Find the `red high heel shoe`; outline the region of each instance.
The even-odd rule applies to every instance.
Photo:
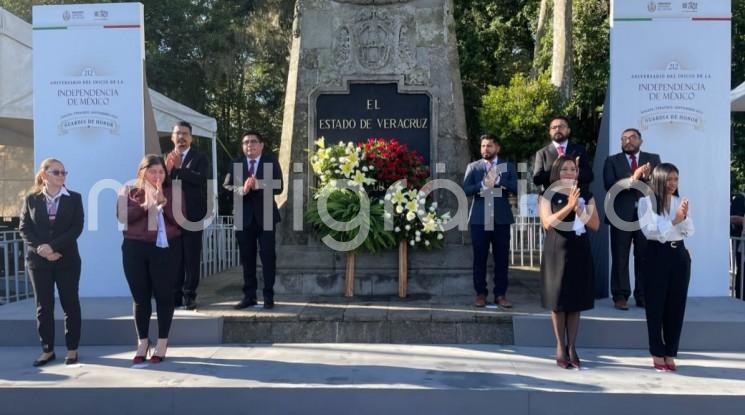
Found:
[[[148,342],[145,353],[144,355],[135,355],[135,356],[132,361],[133,365],[138,365],[142,364],[146,361],[148,352],[149,352],[150,344],[149,339]]]
[[[661,372],[666,372],[669,370],[667,364],[663,362],[664,363],[658,363],[653,360],[653,366],[656,371]]]
[[[573,352],[568,353],[570,358],[570,361],[571,365],[578,369],[581,369],[581,362],[579,357],[577,354],[576,349],[572,348],[571,351]]]

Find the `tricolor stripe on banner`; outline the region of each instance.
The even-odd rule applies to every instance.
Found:
[[[133,24],[129,25],[124,24],[122,25],[112,25],[90,26],[58,26],[38,27],[34,27],[33,30],[61,30],[90,29],[119,29],[140,28],[141,26],[137,24]]]

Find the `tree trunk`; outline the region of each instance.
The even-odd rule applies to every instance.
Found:
[[[552,64],[552,71],[551,82],[559,91],[563,105],[571,95],[571,86],[572,40],[572,0],[555,0],[553,14],[553,41]]]
[[[541,43],[545,33],[546,23],[546,18],[548,7],[548,0],[541,0],[539,11],[538,21],[535,34],[535,39],[533,59],[533,63],[531,71],[531,77],[535,79],[539,75],[538,61],[541,49]]]

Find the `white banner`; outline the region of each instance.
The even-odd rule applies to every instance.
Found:
[[[129,290],[123,274],[121,256],[122,233],[118,228],[115,216],[116,187],[135,176],[137,166],[144,153],[144,98],[143,93],[144,33],[143,6],[137,3],[41,6],[33,7],[34,143],[36,167],[44,158],[53,157],[61,160],[69,172],[67,187],[82,194],[86,216],[85,231],[79,240],[82,268],[80,296],[129,296]]]
[[[725,296],[729,294],[728,260],[730,159],[730,86],[731,16],[729,0],[672,1],[617,0],[612,3],[611,25],[610,134],[610,155],[620,152],[620,135],[625,128],[636,128],[641,131],[643,140],[642,150],[660,154],[662,161],[675,164],[680,170],[680,195],[690,199],[690,213],[696,228],[695,235],[685,242],[693,257],[689,296]]]

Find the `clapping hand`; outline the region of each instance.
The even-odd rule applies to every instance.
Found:
[[[157,206],[162,206],[166,204],[167,200],[163,193],[162,188],[162,183],[159,183],[155,190],[154,194],[153,194],[155,202]]]
[[[579,202],[580,192],[577,186],[575,185],[571,187],[571,188],[568,195],[568,200],[567,204],[571,209],[576,211],[578,207]]]
[[[166,157],[166,167],[168,172],[170,172],[175,168],[177,169],[181,167],[181,154],[176,150],[170,152]]]
[[[255,189],[257,188],[257,184],[256,181],[255,176],[250,176],[252,177],[248,177],[244,183],[243,188],[244,194],[249,192],[250,190]]]
[[[640,179],[648,177],[652,169],[650,162],[638,167],[634,172],[632,175],[632,179],[635,180],[640,180]]]
[[[679,223],[686,219],[688,212],[689,206],[689,202],[687,198],[684,198],[676,211],[675,220],[678,224]]]

